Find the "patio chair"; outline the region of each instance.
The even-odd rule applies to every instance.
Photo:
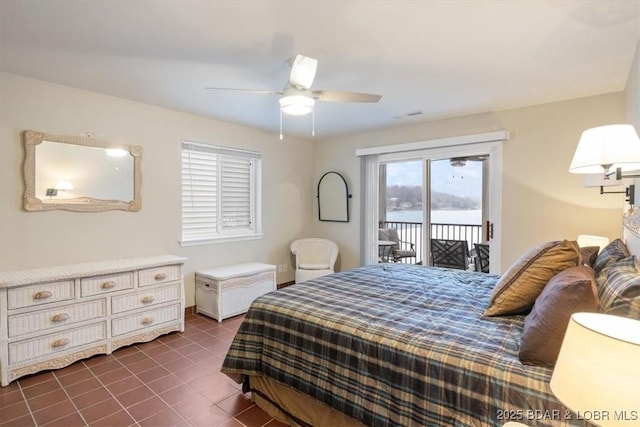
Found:
[[[476,271],[487,273],[489,273],[489,258],[490,260],[489,245],[485,244],[474,243],[475,255],[474,259],[475,267]]]
[[[378,239],[381,241],[391,241],[395,242],[389,254],[384,253],[384,248],[379,249],[379,254],[381,258],[386,261],[400,262],[405,258],[416,257],[415,245],[413,243],[401,240],[398,233],[397,229],[393,228],[383,228],[378,230]]]
[[[432,266],[466,270],[469,264],[469,253],[468,242],[465,240],[455,240],[431,239],[431,250]]]

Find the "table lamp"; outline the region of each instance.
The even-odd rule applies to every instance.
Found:
[[[596,313],[575,313],[571,317],[551,379],[550,386],[556,397],[568,408],[572,411],[575,419],[582,419],[599,426],[636,426],[640,424],[640,321],[628,318]]]

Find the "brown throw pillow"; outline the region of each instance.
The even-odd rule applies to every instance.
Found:
[[[580,248],[581,259],[580,264],[584,264],[593,267],[597,258],[600,248],[599,246],[589,246],[585,247]]]
[[[596,312],[598,308],[598,297],[595,281],[595,274],[592,268],[585,265],[568,268],[552,278],[536,300],[531,312],[525,317],[523,333],[520,346],[519,357],[523,364],[547,366],[553,366],[557,359],[570,317],[574,312]]]
[[[577,266],[581,257],[576,246],[567,240],[544,243],[529,250],[516,261],[500,278],[496,284],[491,295],[489,307],[483,312],[487,316],[496,316],[523,313],[529,310],[544,287],[553,276],[570,267]]]

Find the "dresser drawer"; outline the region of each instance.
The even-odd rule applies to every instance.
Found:
[[[9,344],[9,363],[14,364],[44,356],[50,356],[55,357],[57,352],[62,355],[71,349],[106,339],[106,322],[101,322],[39,337]]]
[[[74,299],[74,280],[65,280],[67,281],[50,282],[9,289],[7,294],[8,298],[8,310],[29,307],[56,302]]]
[[[179,280],[181,279],[181,265],[170,265],[161,267],[141,270],[138,273],[138,280],[139,286],[144,286]]]
[[[122,290],[131,289],[133,286],[133,272],[126,272],[126,273],[85,278],[81,279],[81,291],[82,297],[84,297]]]
[[[112,320],[112,335],[116,336],[143,329],[153,327],[160,324],[177,320],[181,318],[183,314],[179,304],[169,306],[155,309],[140,313],[122,317]]]
[[[112,297],[112,313],[115,314],[144,307],[160,304],[172,301],[179,301],[181,297],[181,283],[177,283],[160,288],[151,288],[144,292],[139,292],[135,294],[121,295]]]
[[[54,327],[69,325],[88,320],[95,319],[106,316],[106,299],[99,299],[87,302],[35,311],[28,313],[16,315],[10,315],[8,318],[8,327],[9,337],[11,338]]]

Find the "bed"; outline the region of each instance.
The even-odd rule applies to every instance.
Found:
[[[256,299],[244,319],[224,361],[222,371],[243,385],[244,392],[251,391],[253,400],[272,416],[290,424],[321,426],[353,425],[382,426],[500,426],[509,421],[519,421],[531,426],[583,425],[553,395],[549,388],[552,367],[524,365],[517,357],[525,316],[521,314],[486,317],[483,312],[499,277],[491,274],[398,264],[376,264],[338,273],[285,288]],[[625,237],[640,241],[636,232],[626,232]]]

